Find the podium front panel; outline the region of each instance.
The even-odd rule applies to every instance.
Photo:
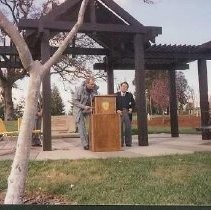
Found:
[[[91,150],[96,152],[107,151],[117,151],[121,150],[121,127],[120,116],[117,114],[96,114],[91,116],[91,123],[90,144],[90,148]]]
[[[94,101],[94,114],[112,114],[116,113],[116,97],[112,95],[108,95],[104,96],[95,96]]]

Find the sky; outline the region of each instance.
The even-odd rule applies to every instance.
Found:
[[[141,23],[146,26],[155,26],[162,27],[162,35],[159,35],[156,39],[156,44],[168,44],[175,45],[173,44],[182,45],[199,45],[209,41],[211,41],[211,0],[154,0],[155,4],[146,4],[141,0],[115,0],[118,4],[128,12]],[[197,62],[191,62],[189,70],[184,71],[187,80],[189,85],[194,89],[198,101],[198,83]],[[134,78],[134,71],[114,71],[115,91],[119,83],[123,81],[127,81],[130,86],[130,91],[133,92],[136,88],[132,85],[132,81]],[[208,75],[208,84],[209,94],[211,94],[211,61],[207,61]],[[61,84],[59,88],[64,102],[67,105],[70,98],[70,94],[66,93],[63,89]],[[100,81],[98,82],[100,94],[106,94],[107,87],[105,82]]]

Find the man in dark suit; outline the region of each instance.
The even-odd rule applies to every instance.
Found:
[[[132,143],[131,123],[132,119],[132,112],[134,109],[135,105],[135,101],[133,96],[132,93],[128,92],[128,90],[129,86],[127,82],[122,82],[120,85],[120,91],[116,93],[116,106],[117,114],[118,112],[121,116],[121,121],[122,139],[122,146],[124,146],[124,141],[126,145],[126,146],[131,147]]]

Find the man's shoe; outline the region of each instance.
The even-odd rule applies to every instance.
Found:
[[[42,147],[42,145],[40,144],[32,144],[32,146],[37,147]]]
[[[127,147],[131,147],[133,145],[129,144],[126,144]]]
[[[88,146],[84,146],[84,150],[89,150],[89,146],[87,145]]]

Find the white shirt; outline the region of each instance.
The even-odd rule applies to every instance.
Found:
[[[126,92],[121,92],[121,96],[125,96]]]

